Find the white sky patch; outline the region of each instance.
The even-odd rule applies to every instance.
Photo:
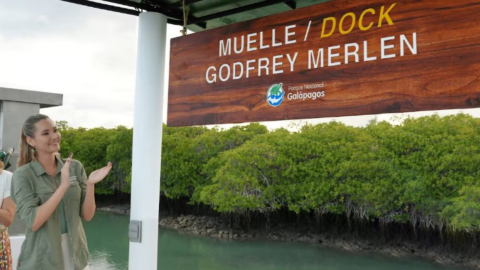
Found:
[[[49,20],[47,16],[43,15],[39,15],[37,18],[37,21],[40,23],[49,23]]]
[[[57,1],[44,2],[40,6],[37,0],[16,0],[16,1],[0,3],[0,87],[5,87],[64,94],[63,106],[45,109],[41,111],[56,120],[67,120],[72,127],[85,127],[89,128],[101,126],[109,128],[121,125],[133,127],[133,102],[135,83],[136,50],[138,21],[137,17],[109,12]],[[180,28],[169,26],[167,33],[168,37],[178,36]]]

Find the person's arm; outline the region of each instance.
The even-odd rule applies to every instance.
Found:
[[[95,184],[103,180],[107,175],[112,167],[112,165],[109,161],[108,165],[102,168],[91,173],[87,181],[86,178],[86,174],[82,167],[83,172],[82,179],[81,183],[82,193],[85,192],[84,199],[82,205],[82,209],[81,214],[84,220],[89,221],[92,219],[95,214],[96,208],[95,198],[94,194]]]
[[[58,188],[48,200],[42,205],[40,205],[40,199],[35,194],[29,182],[29,179],[24,175],[20,175],[16,176],[14,173],[12,184],[12,197],[17,206],[17,212],[19,216],[24,222],[29,230],[36,231],[42,226],[51,215],[60,202],[67,189],[62,186]]]
[[[32,232],[33,231],[37,231],[50,217],[60,203],[62,199],[69,187],[69,186],[60,185],[60,186],[53,194],[45,203],[38,207],[36,215],[33,223],[31,227]]]
[[[16,207],[14,202],[13,201],[10,197],[3,199],[2,206],[0,210],[0,224],[5,225],[3,226],[9,227],[13,221]]]
[[[95,215],[96,207],[94,192],[95,187],[94,184],[88,184],[87,182],[86,187],[85,194],[85,198],[82,207],[82,216],[85,221],[90,221],[93,217]]]
[[[60,203],[66,192],[70,186],[70,166],[72,158],[71,154],[70,156],[66,161],[64,165],[61,170],[61,184],[49,199],[45,203],[38,207],[37,213],[31,228],[32,228],[32,231],[37,231],[50,217]]]
[[[19,175],[17,179],[15,173],[12,180],[12,185],[13,199],[18,208],[17,212],[28,228],[29,228],[33,231],[37,231],[48,219],[56,209],[70,185],[69,173],[69,169],[71,161],[71,156],[62,168],[61,176],[62,175],[60,186],[46,202],[39,206],[40,202],[39,198],[35,196],[29,181],[25,175]]]
[[[6,174],[5,182],[4,180],[2,184],[3,186],[2,192],[3,190],[3,195],[2,206],[0,210],[0,224],[5,225],[3,226],[9,227],[13,221],[15,213],[16,208],[15,204],[10,196],[11,196],[11,182],[12,174],[9,172],[4,174]],[[2,167],[0,163],[0,165],[0,170]],[[3,173],[1,172],[0,172],[1,175]]]

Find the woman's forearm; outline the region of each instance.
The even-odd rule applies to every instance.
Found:
[[[12,198],[10,196],[4,199],[3,198],[2,205],[0,211],[0,224],[5,225],[3,226],[9,227],[13,221],[15,213],[16,207],[16,206]]]
[[[14,212],[11,212],[5,209],[0,209],[0,224],[6,226],[4,227],[9,227],[13,221],[14,217]]]
[[[84,220],[89,221],[93,218],[94,215],[96,210],[96,206],[94,194],[94,184],[87,183],[85,199],[82,208],[82,216]]]
[[[33,221],[32,227],[32,231],[36,231],[45,223],[55,210],[57,206],[58,206],[69,187],[61,185],[45,203],[38,207],[34,222]]]

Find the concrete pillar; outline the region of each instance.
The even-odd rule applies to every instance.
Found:
[[[40,104],[26,103],[11,101],[0,101],[0,150],[7,150],[11,147],[15,148],[14,154],[10,160],[12,166],[7,170],[14,171],[16,167],[16,163],[18,158],[20,134],[23,122],[31,115],[38,113],[40,109]]]
[[[157,270],[159,204],[160,194],[160,174],[162,131],[162,112],[164,85],[164,71],[167,19],[164,15],[150,12],[140,13],[139,19],[137,57],[136,86],[135,92],[133,140],[132,174],[131,197],[131,220],[142,221],[142,231],[141,242],[130,242],[129,249],[129,270]]]

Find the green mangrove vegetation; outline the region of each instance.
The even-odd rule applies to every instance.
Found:
[[[260,222],[267,224],[284,220],[305,220],[320,228],[331,226],[360,231],[372,228],[384,232],[409,234],[413,238],[434,236],[443,243],[450,244],[467,239],[475,246],[480,226],[480,119],[464,114],[443,117],[433,116],[406,119],[399,125],[383,122],[373,121],[364,127],[352,127],[336,122],[314,125],[306,125],[294,132],[283,129],[270,131],[263,125],[256,123],[223,130],[218,128],[192,127],[173,128],[164,126],[161,172],[161,194],[171,207],[203,207],[229,218],[234,217],[247,227]],[[112,172],[96,189],[96,193],[104,195],[129,194],[131,179],[132,129],[121,127],[111,129],[97,128],[89,129],[69,127],[66,122],[58,122],[62,138],[62,157],[71,152],[84,164],[88,173],[110,161],[115,165]]]

